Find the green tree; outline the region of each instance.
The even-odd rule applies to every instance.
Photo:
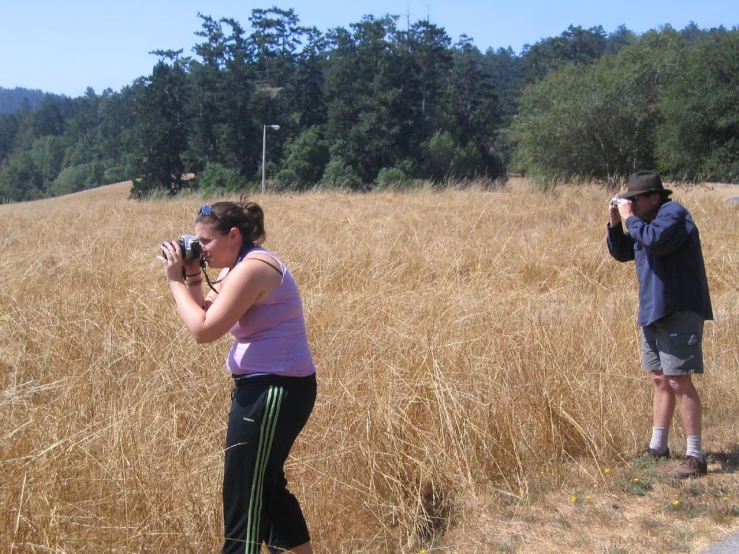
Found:
[[[451,40],[444,29],[425,21],[420,21],[411,26],[408,36],[408,52],[410,56],[410,66],[411,70],[409,77],[415,78],[417,90],[416,97],[418,116],[421,131],[425,135],[432,131],[434,123],[434,114],[444,109],[444,91],[447,78],[453,66],[453,53],[450,48]]]
[[[208,16],[197,14],[202,21],[202,29],[194,33],[206,40],[193,46],[193,51],[201,60],[192,60],[189,65],[189,100],[186,107],[190,123],[188,149],[184,157],[195,172],[201,172],[209,162],[220,162],[224,156],[219,138],[224,124],[224,109],[228,104],[228,99],[234,93],[226,88],[226,62],[230,39],[225,36],[223,29],[223,21],[217,21]]]
[[[449,75],[445,99],[446,111],[444,115],[443,128],[451,133],[456,144],[461,145],[466,154],[469,165],[455,168],[453,172],[456,178],[472,178],[485,175],[495,177],[502,175],[503,169],[497,150],[496,135],[501,120],[492,77],[485,73],[482,62],[482,56],[469,38],[463,35],[454,49],[453,66]],[[474,149],[476,153],[472,154],[470,149]]]
[[[686,56],[679,78],[673,80],[660,101],[660,108],[664,121],[657,134],[657,157],[660,170],[674,179],[705,180],[739,182],[739,83],[739,29],[728,32],[714,31],[697,40]]]
[[[359,190],[363,188],[363,184],[361,179],[347,163],[339,157],[335,156],[330,160],[325,169],[321,182],[329,186],[352,190]]]
[[[515,168],[535,176],[545,178],[599,177],[604,179],[627,175],[637,169],[655,167],[654,148],[655,134],[661,120],[657,105],[668,86],[679,74],[684,42],[673,30],[667,28],[662,31],[646,33],[633,45],[625,47],[615,56],[607,56],[590,66],[570,65],[550,74],[541,81],[528,87],[521,99],[519,113],[513,125],[513,137],[516,142]]]
[[[255,53],[256,70],[263,87],[285,87],[290,79],[293,71],[296,54],[302,43],[302,35],[308,30],[299,25],[299,19],[293,9],[283,10],[276,7],[268,9],[253,9],[249,19],[252,28],[252,32],[249,38]]]
[[[215,193],[220,190],[222,191],[237,192],[246,188],[247,184],[246,180],[242,177],[238,175],[236,171],[221,164],[213,162],[209,162],[198,177],[198,185],[199,191],[206,194],[211,193]]]
[[[183,178],[185,171],[183,155],[187,148],[188,136],[188,123],[185,115],[186,95],[186,79],[185,66],[188,61],[179,59],[180,50],[176,52],[157,52],[162,58],[153,69],[151,76],[141,82],[135,97],[134,109],[137,120],[135,134],[138,147],[138,156],[134,169],[136,178],[131,192],[134,197],[142,197],[157,189],[163,189],[172,193],[176,192],[184,186]],[[170,60],[171,64],[166,63],[164,59]]]
[[[613,32],[608,35],[605,46],[605,54],[616,54],[624,47],[636,42],[637,38],[634,32],[629,30],[625,25],[621,25]]]
[[[219,139],[221,156],[225,165],[236,170],[238,174],[248,179],[255,178],[258,174],[261,160],[262,120],[267,117],[272,122],[279,120],[276,116],[270,89],[260,88],[256,70],[254,46],[242,27],[235,20],[224,20],[232,29],[228,36],[224,80],[224,91],[228,91],[221,100],[221,109],[223,121],[220,127]]]
[[[27,150],[13,154],[0,172],[0,202],[10,202],[32,200],[44,197],[43,186],[43,177],[34,162],[33,156]]]
[[[483,71],[491,77],[498,98],[502,127],[509,127],[518,110],[518,101],[526,85],[523,68],[524,58],[516,55],[512,49],[508,48],[500,48],[496,51],[489,49],[485,54],[482,61]]]
[[[130,165],[135,148],[133,131],[136,121],[132,112],[133,96],[133,89],[127,85],[118,94],[110,89],[103,92],[98,109],[99,122],[95,128],[95,146],[96,160],[103,162],[106,168],[102,184],[107,184],[133,178]]]
[[[57,136],[63,134],[64,128],[64,119],[56,102],[53,96],[46,95],[37,109],[32,112],[31,120],[32,132],[34,138],[51,135]]]
[[[283,188],[296,189],[301,189],[317,183],[321,180],[324,169],[329,160],[330,153],[328,143],[322,138],[320,129],[317,125],[307,129],[296,138],[286,142],[284,149],[286,156],[282,169],[275,178]]]
[[[105,168],[103,162],[95,161],[90,163],[80,164],[68,167],[63,170],[49,187],[49,193],[54,196],[58,196],[96,187],[101,185],[103,181]]]
[[[371,16],[365,16],[360,23],[352,24],[353,35],[349,35],[344,29],[336,29],[329,33],[329,39],[334,47],[331,58],[327,83],[328,115],[328,135],[336,138],[332,147],[332,158],[337,158],[349,166],[365,185],[374,180],[382,167],[392,166],[398,152],[397,144],[405,136],[403,123],[413,122],[411,117],[404,121],[395,117],[398,111],[402,112],[409,109],[404,97],[398,69],[393,62],[397,60],[395,15],[377,19]]]
[[[13,149],[20,126],[19,118],[14,114],[10,114],[10,115],[0,118],[0,166],[2,166],[3,161],[9,156]]]
[[[50,135],[39,138],[34,142],[30,151],[34,164],[41,176],[42,180],[42,188],[46,190],[63,169],[63,164],[67,150],[67,142],[63,137],[53,136]]]
[[[584,29],[579,26],[575,27],[571,25],[560,36],[544,39],[531,46],[525,45],[523,51],[525,62],[525,72],[528,82],[535,82],[545,77],[548,73],[570,64],[589,64],[600,58],[606,50],[607,44],[606,34],[601,26]]]
[[[296,67],[293,79],[287,90],[289,108],[291,115],[289,119],[295,121],[300,128],[307,128],[325,123],[327,118],[327,108],[324,95],[327,49],[327,41],[317,28],[310,28],[305,31],[306,42],[297,55]]]

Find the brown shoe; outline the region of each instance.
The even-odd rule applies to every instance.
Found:
[[[652,460],[657,461],[666,460],[670,458],[670,451],[668,447],[665,452],[660,453],[660,452],[654,449],[648,447],[639,455],[638,460]]]
[[[672,477],[678,479],[682,479],[698,477],[707,475],[707,465],[706,460],[702,461],[693,456],[686,456],[672,473]]]

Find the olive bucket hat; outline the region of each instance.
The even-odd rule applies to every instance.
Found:
[[[641,194],[652,192],[659,192],[666,196],[672,195],[672,191],[664,188],[659,173],[652,171],[640,171],[633,174],[629,181],[626,192],[619,194],[620,198],[628,199]]]

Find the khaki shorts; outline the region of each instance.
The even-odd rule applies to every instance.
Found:
[[[702,340],[704,323],[704,319],[696,313],[687,311],[678,311],[664,317],[650,325],[642,327],[641,337],[642,345],[642,367],[648,371],[657,371],[662,370],[664,375],[673,376],[696,374],[703,374]]]

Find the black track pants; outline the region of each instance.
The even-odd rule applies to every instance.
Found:
[[[261,542],[266,542],[271,552],[280,552],[310,541],[308,529],[297,499],[288,490],[283,467],[293,444],[309,417],[316,399],[316,379],[314,375],[307,377],[261,376],[239,380],[234,389],[226,442],[223,494],[225,542],[222,553],[259,554]]]

